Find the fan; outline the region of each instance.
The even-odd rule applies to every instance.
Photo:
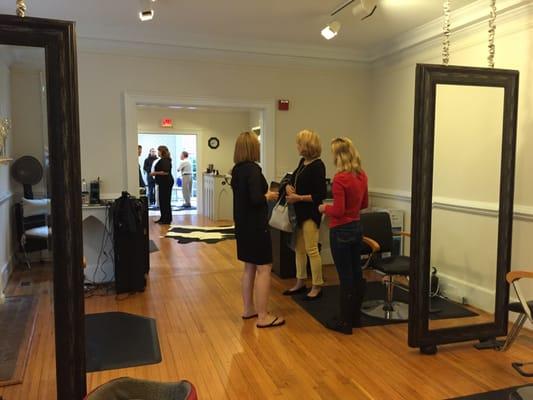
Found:
[[[14,162],[11,168],[11,174],[13,179],[23,185],[24,191],[24,197],[28,199],[33,199],[33,193],[32,186],[40,182],[43,175],[43,168],[39,160],[32,156],[22,156]]]

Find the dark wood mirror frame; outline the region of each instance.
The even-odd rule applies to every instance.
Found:
[[[507,308],[509,289],[505,276],[510,269],[512,236],[515,160],[519,71],[471,67],[418,64],[416,68],[414,130],[412,185],[411,226],[411,238],[410,253],[411,261],[409,307],[408,344],[412,347],[419,347],[422,353],[433,354],[438,350],[436,345],[473,340],[487,341],[507,334],[508,314]],[[499,199],[496,286],[495,318],[494,322],[457,327],[429,330],[429,296],[433,177],[436,88],[438,84],[469,86],[498,87],[504,88],[504,99],[500,185]]]
[[[0,44],[45,48],[46,70],[48,131],[52,209],[54,289],[55,348],[56,360],[57,398],[63,400],[82,399],[86,393],[85,357],[84,304],[82,261],[83,254],[81,218],[81,191],[79,129],[76,50],[74,23],[62,21],[6,15],[0,15]]]

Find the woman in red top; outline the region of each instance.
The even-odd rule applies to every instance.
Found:
[[[319,205],[319,211],[330,217],[330,245],[332,254],[340,280],[340,316],[327,323],[328,328],[346,334],[352,334],[352,326],[360,326],[360,309],[363,298],[365,282],[363,278],[360,263],[360,255],[362,244],[362,229],[360,223],[360,210],[368,207],[368,193],[367,176],[362,169],[359,154],[349,138],[337,138],[330,142],[337,172],[334,177],[332,186],[333,198],[333,205]]]

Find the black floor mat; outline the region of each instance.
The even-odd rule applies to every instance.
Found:
[[[159,249],[153,240],[150,240],[149,243],[149,251],[150,253],[159,251]]]
[[[522,386],[512,387],[504,389],[493,391],[481,393],[449,399],[447,400],[525,400],[532,399],[531,395],[533,391],[531,385]],[[514,393],[517,389],[522,389],[522,396]]]
[[[90,314],[85,315],[86,329],[86,372],[91,372],[129,367],[157,363],[161,362],[161,355],[155,319],[119,312],[108,312],[104,313]]]
[[[14,296],[12,297],[6,297],[0,301],[0,383],[13,380],[21,382],[24,369],[19,366],[24,364],[27,358],[33,329],[33,323],[35,319],[36,306],[36,302],[33,296]],[[14,376],[18,372],[20,376]]]
[[[324,286],[322,289],[323,293],[321,299],[314,301],[304,301],[304,295],[298,295],[292,296],[295,301],[318,321],[324,325],[330,319],[338,314],[339,290],[339,285],[333,286]],[[430,319],[444,319],[476,316],[477,314],[456,303],[440,298],[434,298],[431,303],[431,307],[440,311],[430,314]],[[385,286],[380,282],[369,282],[367,285],[365,300],[385,299]],[[407,321],[392,321],[369,317],[363,314],[361,322],[363,326],[372,326],[405,322]],[[408,292],[395,287],[394,292],[394,300],[400,301],[408,303]]]

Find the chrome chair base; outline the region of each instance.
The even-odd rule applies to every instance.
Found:
[[[390,303],[387,303],[383,300],[371,300],[363,303],[361,310],[362,313],[370,317],[388,320],[399,321],[404,321],[408,320],[408,304],[402,302],[394,301]]]

